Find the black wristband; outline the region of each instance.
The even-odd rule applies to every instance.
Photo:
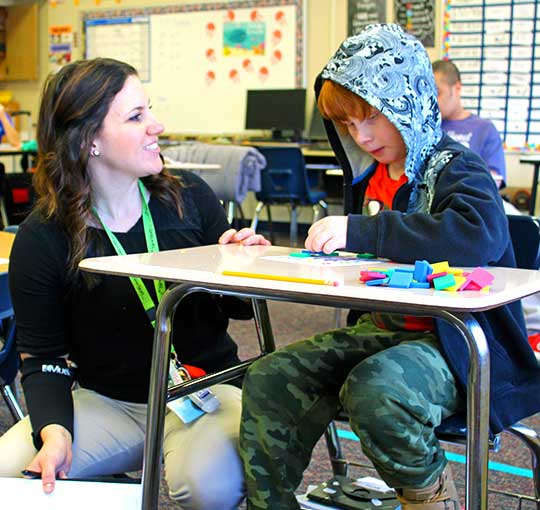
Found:
[[[73,438],[73,403],[71,391],[72,379],[72,374],[65,358],[54,358],[28,357],[23,360],[21,367],[21,382],[32,427],[33,444],[38,451],[44,445],[39,432],[46,426],[52,424],[59,424],[68,430]]]

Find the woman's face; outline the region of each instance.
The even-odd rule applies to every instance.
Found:
[[[134,76],[129,76],[120,92],[116,95],[104,120],[100,131],[93,143],[93,149],[99,150],[99,156],[90,155],[89,166],[94,172],[99,169],[110,172],[128,174],[137,178],[159,173],[163,166],[159,155],[158,136],[164,129],[163,125],[159,123],[151,112],[146,94],[138,77]]]

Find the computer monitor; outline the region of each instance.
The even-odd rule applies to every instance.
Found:
[[[292,140],[301,140],[303,130],[305,126],[305,107],[306,89],[256,89],[247,91],[245,129],[271,130],[273,139],[284,139],[284,131],[292,131]]]
[[[328,140],[326,131],[322,117],[317,106],[317,102],[314,101],[312,110],[312,114],[309,129],[307,136],[308,140],[313,142],[320,141],[326,141]]]

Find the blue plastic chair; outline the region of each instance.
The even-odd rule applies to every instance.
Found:
[[[22,419],[24,415],[11,387],[17,375],[19,366],[19,356],[16,350],[15,341],[15,333],[16,329],[13,309],[8,284],[8,273],[0,274],[0,314],[1,334],[0,338],[1,342],[0,355],[0,389],[3,397],[14,420],[18,421]]]
[[[261,211],[266,205],[270,235],[274,243],[270,205],[290,205],[290,238],[291,246],[296,246],[298,233],[297,206],[311,206],[313,210],[313,222],[317,220],[321,209],[326,216],[328,207],[325,201],[327,193],[310,187],[308,176],[303,154],[298,146],[256,146],[266,159],[267,164],[261,173],[261,191],[255,194],[258,201],[250,227],[256,230]]]

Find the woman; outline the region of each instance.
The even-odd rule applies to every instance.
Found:
[[[222,207],[209,187],[195,175],[186,173],[176,180],[163,170],[157,138],[164,128],[155,118],[134,67],[108,58],[70,63],[45,82],[38,127],[39,157],[35,183],[38,200],[34,211],[20,227],[12,252],[10,284],[18,326],[18,348],[22,355],[22,382],[30,417],[15,425],[0,440],[1,476],[19,476],[22,469],[41,473],[45,492],[53,491],[55,476],[88,477],[141,469],[153,331],[152,314],[166,284],[112,276],[93,276],[77,270],[83,257],[174,249],[217,243],[270,244],[250,229],[230,230]],[[221,407],[186,426],[177,415],[167,412],[164,441],[164,464],[171,497],[185,509],[234,508],[242,497],[243,477],[235,446],[240,412],[240,388],[225,384],[213,388]],[[174,318],[183,340],[172,338],[178,360],[210,372],[237,363],[237,347],[226,333],[228,318],[224,311],[232,303],[200,293],[184,301]]]

